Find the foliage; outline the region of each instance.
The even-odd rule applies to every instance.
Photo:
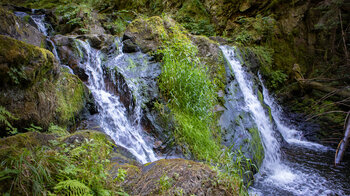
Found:
[[[225,149],[220,156],[220,163],[214,164],[213,168],[218,174],[218,179],[219,179],[217,183],[222,184],[232,190],[236,190],[240,195],[248,195],[247,189],[250,185],[252,181],[254,172],[258,169],[255,164],[252,163],[251,159],[245,157],[241,150],[236,150],[235,152],[231,152],[231,149]],[[235,189],[238,187],[238,190]]]
[[[266,79],[268,87],[273,89],[277,89],[284,84],[288,77],[284,72],[283,70],[273,68],[274,62],[273,53],[274,55],[274,50],[271,48],[264,46],[256,46],[250,48],[260,61],[260,66],[261,64],[260,70],[263,75]]]
[[[88,195],[86,196],[90,195],[92,196],[90,188],[88,187],[84,184],[76,180],[68,180],[60,182],[54,187],[56,193],[60,194],[61,195]]]
[[[77,28],[78,28],[80,32],[85,33],[87,33],[88,29],[86,29],[86,26],[92,19],[93,4],[94,2],[93,0],[73,1],[62,0],[58,7],[57,6],[56,12],[60,15],[62,15],[62,19],[66,21],[66,24],[71,25],[72,29]]]
[[[118,182],[123,182],[125,179],[127,172],[127,171],[121,168],[118,168],[118,172],[116,178],[114,180]]]
[[[236,21],[240,26],[234,30],[233,34],[235,42],[239,44],[248,45],[259,42],[264,41],[268,39],[274,35],[277,27],[276,28],[276,23],[275,19],[271,16],[265,16],[257,15],[255,18],[249,17],[240,16]]]
[[[27,131],[32,132],[39,132],[43,129],[39,126],[35,126],[34,124],[31,124],[31,126],[27,128],[25,128]]]
[[[8,73],[8,75],[9,75],[11,79],[14,84],[19,85],[22,80],[26,80],[27,78],[26,73],[25,75],[24,68],[22,67],[18,68],[14,67],[10,67],[10,69]]]
[[[213,138],[213,134],[210,129],[207,123],[212,123],[209,121],[204,121],[195,116],[176,110],[173,110],[174,116],[178,125],[175,129],[175,138],[180,145],[184,148],[185,153],[192,153],[197,159],[204,160],[218,160],[217,157],[220,151],[220,147],[217,141]],[[189,150],[189,152],[185,151]]]
[[[8,192],[14,194],[24,194],[33,193],[33,195],[44,195],[53,192],[62,195],[110,195],[117,192],[116,188],[113,185],[113,178],[108,174],[107,165],[109,162],[108,158],[111,148],[111,144],[98,135],[94,135],[90,139],[82,138],[82,141],[71,143],[61,142],[54,140],[50,140],[51,147],[43,146],[29,150],[25,148],[17,149],[7,158],[2,161],[0,167],[0,179],[1,183],[9,184]],[[65,136],[60,139],[64,141]]]
[[[13,127],[11,123],[9,122],[12,120],[17,120],[17,119],[12,113],[7,110],[2,106],[0,106],[0,125],[4,125],[5,126],[7,131],[12,135],[16,134],[17,132],[17,128]]]
[[[161,190],[160,189],[161,193],[165,193],[172,185],[173,181],[172,183],[172,178],[170,178],[165,174],[163,174],[159,180],[159,183]]]
[[[169,101],[173,107],[180,108],[191,114],[196,115],[203,119],[208,118],[211,114],[210,110],[215,102],[215,98],[214,87],[207,74],[208,68],[200,63],[199,58],[196,57],[198,49],[191,42],[181,31],[178,26],[173,29],[172,39],[166,40],[165,39],[164,48],[158,52],[163,55],[162,75],[161,73],[159,80],[159,86],[163,94]]]
[[[9,193],[13,192],[16,193],[27,194],[31,193],[34,195],[41,195],[47,191],[46,186],[52,186],[56,182],[52,177],[52,173],[57,172],[59,168],[63,166],[64,161],[60,160],[56,155],[56,153],[51,151],[47,153],[45,147],[42,147],[35,150],[35,152],[30,151],[27,149],[21,149],[18,155],[11,155],[7,158],[1,162],[1,168],[4,173],[6,173],[0,181],[6,180],[10,186]]]
[[[55,125],[51,123],[48,129],[48,133],[57,134],[55,135],[61,136],[65,136],[69,134],[67,130],[57,125]]]
[[[201,64],[197,54],[198,50],[181,30],[179,26],[174,26],[171,33],[167,36],[163,36],[164,48],[158,51],[163,57],[162,73],[159,78],[159,86],[163,96],[166,98],[174,116],[175,120],[178,125],[174,133],[176,141],[185,149],[187,149],[199,159],[213,159],[216,157],[215,153],[219,148],[219,144],[214,140],[211,128],[215,127],[214,115],[211,110],[216,102],[215,86],[210,79],[207,66]]]
[[[185,1],[182,6],[180,10],[178,10],[176,16],[175,14],[175,19],[179,22],[188,30],[193,34],[211,36],[215,34],[215,30],[214,25],[210,23],[210,16],[201,1],[197,0],[192,0],[190,1]]]

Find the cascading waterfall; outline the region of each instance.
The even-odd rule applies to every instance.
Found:
[[[259,74],[259,79],[261,84],[263,88],[264,101],[271,109],[271,114],[277,127],[277,128],[287,143],[292,144],[301,145],[308,148],[316,148],[320,150],[328,150],[328,148],[322,145],[315,143],[307,141],[303,138],[303,136],[302,132],[297,130],[294,126],[284,121],[282,108],[278,105],[272,96],[270,95],[263,82],[260,75]]]
[[[117,144],[122,146],[129,150],[134,155],[143,163],[157,160],[156,156],[151,148],[146,143],[143,138],[141,126],[139,124],[135,125],[127,119],[125,106],[119,101],[119,97],[109,92],[108,91],[104,82],[104,77],[101,64],[100,51],[94,49],[90,47],[89,43],[77,39],[78,47],[81,53],[85,55],[81,66],[85,71],[89,78],[88,81],[88,86],[92,93],[95,100],[99,107],[99,118],[100,126],[106,133],[112,137]],[[119,59],[119,56],[114,57]],[[123,53],[118,55],[124,55]]]
[[[274,134],[273,128],[268,116],[264,111],[264,109],[256,95],[254,95],[252,87],[253,85],[252,81],[247,80],[243,69],[240,62],[235,56],[234,50],[226,47],[221,47],[222,51],[229,62],[237,80],[244,97],[247,108],[252,114],[259,131],[264,146],[265,156],[262,167],[268,171],[273,179],[286,182],[292,181],[295,177],[293,173],[289,169],[289,168],[282,164],[280,158],[280,145],[277,140]],[[275,165],[272,167],[267,167],[271,165]]]
[[[271,108],[272,122],[254,92],[253,87],[254,85],[249,76],[245,71],[235,53],[235,49],[227,46],[222,46],[221,48],[233,72],[243,94],[245,103],[243,107],[246,111],[251,113],[260,133],[260,136],[263,143],[265,153],[265,157],[259,172],[255,177],[254,185],[250,189],[250,193],[261,195],[345,195],[342,190],[346,190],[350,193],[347,182],[340,185],[338,179],[348,179],[347,173],[341,175],[336,171],[329,171],[329,164],[322,163],[324,157],[328,157],[328,154],[322,155],[321,153],[328,152],[329,149],[321,145],[306,141],[303,137],[300,131],[283,119],[283,111],[270,95],[260,79],[263,89],[263,93],[264,103]],[[101,128],[116,141],[117,144],[126,148],[142,163],[158,160],[151,147],[146,144],[147,138],[140,125],[141,107],[142,102],[140,99],[139,90],[143,88],[138,81],[128,80],[127,82],[129,87],[133,92],[136,98],[134,107],[132,113],[132,118],[129,118],[125,107],[121,102],[119,97],[109,92],[104,81],[104,75],[101,63],[101,52],[90,47],[89,43],[76,39],[76,42],[82,56],[80,67],[84,69],[89,78],[87,84],[90,89],[98,107],[99,111],[96,118]],[[119,71],[123,71],[123,68],[118,67],[125,57],[119,46],[119,51],[118,55],[108,56],[108,61],[107,65],[111,70],[117,65]],[[31,16],[40,32],[48,36],[48,30],[44,15]],[[55,44],[50,39],[46,39],[51,45],[52,52],[63,67],[68,68],[71,73],[74,73],[69,67],[61,63]],[[281,135],[288,145],[292,152],[285,150],[285,146],[279,143],[277,135]],[[16,12],[18,16],[22,17],[29,14],[21,12]],[[285,157],[284,153],[290,153]]]
[[[265,157],[259,172],[255,177],[254,185],[251,189],[252,194],[265,195],[323,195],[336,194],[343,195],[343,193],[337,185],[330,185],[324,177],[320,176],[316,170],[305,165],[300,164],[287,161],[282,155],[281,150],[281,146],[277,139],[276,131],[266,112],[257,97],[254,93],[253,88],[254,84],[249,78],[248,74],[243,68],[240,61],[239,61],[234,48],[226,46],[221,46],[224,55],[231,68],[243,94],[247,109],[253,116],[254,120],[257,125],[263,144],[265,153]],[[288,128],[283,122],[281,118],[280,108],[275,104],[273,100],[269,95],[265,87],[264,89],[264,101],[271,107],[273,119],[276,124],[277,129],[287,142],[302,144],[311,147],[318,147],[318,144],[314,144],[306,141],[302,141],[300,132],[294,129]]]
[[[80,65],[88,76],[88,87],[91,91],[94,98],[99,108],[98,120],[103,131],[110,136],[119,145],[129,150],[140,162],[144,163],[157,160],[156,156],[153,151],[152,148],[147,145],[144,139],[143,131],[140,125],[141,107],[139,102],[136,103],[135,112],[135,122],[129,122],[124,105],[120,101],[118,97],[107,90],[104,80],[104,76],[101,63],[101,57],[100,59],[101,52],[92,48],[89,43],[78,39],[76,41],[80,54],[84,54],[82,61]],[[39,31],[43,33],[46,37],[48,34],[47,25],[45,22],[45,15],[33,15],[31,17],[35,23]],[[51,46],[53,54],[57,59],[61,66],[67,68],[73,75],[73,70],[69,67],[61,63],[56,46],[51,39],[47,39]],[[114,62],[117,62],[124,55],[119,48],[119,55],[115,56]]]
[[[46,36],[48,36],[48,30],[46,26],[48,25],[45,22],[44,24],[45,16],[46,15],[32,15],[31,17],[33,21],[34,21],[37,26],[38,30],[44,34]]]

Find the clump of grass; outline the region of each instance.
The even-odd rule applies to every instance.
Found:
[[[216,102],[215,85],[210,79],[208,68],[202,64],[197,56],[198,49],[183,32],[179,26],[175,25],[171,30],[172,32],[165,36],[163,42],[164,48],[158,51],[162,55],[163,59],[162,72],[159,78],[159,86],[161,91],[174,115],[177,126],[174,134],[176,140],[179,145],[190,150],[190,151],[196,158],[204,160],[215,159],[216,153],[220,150],[220,146],[213,137],[213,130],[210,129],[214,123],[214,117],[212,109]]]

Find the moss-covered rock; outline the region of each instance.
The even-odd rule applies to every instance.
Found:
[[[0,35],[0,63],[1,87],[0,92],[1,96],[0,100],[0,104],[19,119],[12,124],[21,130],[31,126],[31,124],[39,126],[46,130],[51,122],[65,126],[69,126],[79,119],[78,116],[83,110],[89,96],[88,91],[84,84],[75,76],[64,71],[60,72],[56,61],[52,53],[46,50],[14,39],[7,36]]]
[[[16,40],[7,36],[0,35],[0,52],[1,56],[0,63],[2,65],[0,69],[0,78],[2,87],[5,88],[16,85],[20,86],[20,88],[32,86],[43,78],[47,78],[48,80],[52,80],[55,75],[58,71],[58,66],[56,62],[55,58],[52,53],[47,50]]]
[[[162,18],[158,16],[148,18],[144,19],[145,18],[140,18],[136,19],[129,24],[123,37],[123,41],[129,39],[130,39],[136,44],[140,47],[141,51],[145,53],[158,51],[156,50],[160,48],[161,44],[162,46],[162,42],[167,36],[167,32],[170,27],[174,26],[174,21],[172,20],[166,21],[162,19]]]
[[[124,190],[133,195],[189,195],[193,194],[198,195],[205,193],[211,195],[238,195],[238,190],[233,190],[223,185],[226,182],[219,182],[219,178],[217,172],[213,171],[208,165],[192,161],[181,159],[163,159],[155,162],[148,163],[141,167],[136,167],[128,165],[119,167],[127,170],[127,176],[125,180],[122,184]]]
[[[26,23],[20,19],[11,12],[5,9],[4,7],[0,6],[0,35],[6,35],[14,38],[28,43],[37,46],[42,46],[45,41],[45,36],[32,26],[27,23]]]

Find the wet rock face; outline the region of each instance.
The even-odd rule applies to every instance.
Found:
[[[57,48],[58,57],[60,58],[61,63],[70,67],[73,71],[82,81],[87,82],[88,80],[88,75],[84,71],[82,67],[85,62],[87,55],[87,51],[81,50],[77,41],[77,39],[86,40],[90,43],[91,47],[102,51],[108,55],[110,51],[115,52],[116,48],[114,44],[114,37],[110,35],[100,34],[85,34],[87,35],[73,36],[67,36],[57,35],[51,38],[55,44]]]
[[[23,41],[36,46],[41,47],[45,41],[45,36],[41,33],[35,28],[27,23],[24,22],[19,18],[9,11],[2,7],[0,7],[0,35],[4,35],[9,36],[15,39]]]
[[[224,110],[219,123],[222,129],[222,144],[230,148],[233,144],[232,150],[234,151],[238,149],[242,149],[241,150],[248,159],[249,157],[258,168],[260,166],[264,157],[264,152],[257,127],[255,123],[253,118],[250,113],[244,110],[245,100],[244,102],[244,97],[236,80],[234,80],[234,75],[228,72],[227,79],[228,77],[228,82],[225,90],[226,92],[224,97],[225,101]]]
[[[138,52],[139,50],[138,46],[134,43],[130,40],[132,39],[128,39],[124,41],[123,42],[123,47],[122,49],[124,53],[129,53]]]

